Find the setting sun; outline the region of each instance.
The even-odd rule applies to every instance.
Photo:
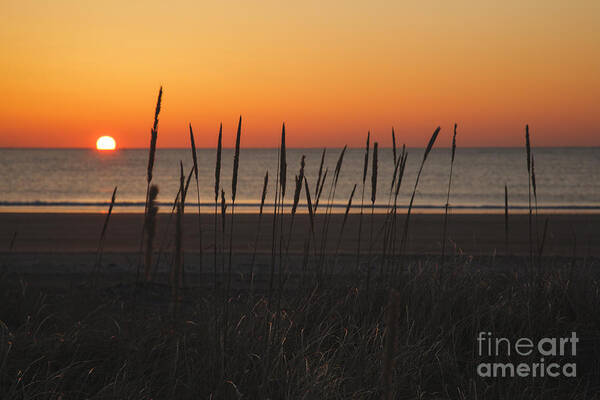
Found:
[[[97,139],[96,146],[97,150],[113,150],[116,148],[116,144],[115,139],[109,136],[103,136]]]

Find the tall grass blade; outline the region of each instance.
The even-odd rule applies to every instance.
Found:
[[[373,207],[376,200],[377,185],[378,169],[378,143],[376,142],[374,143],[373,154],[372,172],[371,179],[371,202]]]
[[[193,161],[193,169],[196,182],[197,193],[198,215],[199,244],[199,273],[201,274],[203,271],[203,237],[201,215],[201,206],[199,184],[198,164],[196,147],[192,127],[190,122],[189,126],[190,136],[190,142]]]
[[[342,165],[345,153],[347,149],[347,146],[344,146],[337,161],[336,166],[334,173],[334,185],[338,185],[337,184],[341,170]]]
[[[241,128],[242,118],[240,115],[239,119],[236,137],[234,158],[233,163],[232,187],[232,207],[235,202],[237,190],[237,186],[239,166],[240,144],[241,132]]]
[[[405,169],[407,157],[408,155],[405,149],[404,144],[403,146],[403,150],[401,155],[400,164],[399,170],[397,176],[395,192],[394,194],[395,200],[397,200],[401,186]]]
[[[262,214],[266,197],[269,177],[267,169],[264,179],[263,188],[261,198],[260,208],[260,212],[258,213]]]
[[[149,194],[148,209],[146,215],[146,219],[145,226],[146,224],[145,262],[145,278],[147,282],[149,281],[152,268],[152,259],[154,252],[154,240],[156,232],[156,217],[158,212],[158,208],[156,200],[159,190],[157,185],[152,184],[150,188]]]
[[[341,245],[341,243],[345,229],[345,225],[346,225],[350,209],[351,209],[353,199],[356,190],[357,184],[354,184],[353,188],[349,197],[348,202],[346,206],[344,215],[336,247],[335,256],[336,259]]]
[[[103,226],[100,237],[100,244],[104,241],[107,229],[115,202],[116,199],[117,187],[116,185],[111,196],[111,199],[106,217]]]
[[[408,155],[406,151],[405,145],[403,145],[402,153],[400,159],[400,165],[396,181],[396,185],[394,193],[394,197],[392,223],[392,236],[391,240],[392,250],[391,249],[392,260],[395,260],[396,256],[396,247],[397,225],[396,221],[397,217],[398,201],[399,193],[403,179],[406,163]]]
[[[447,196],[447,200],[445,206],[444,219],[443,232],[442,245],[441,262],[443,266],[445,259],[445,255],[447,239],[447,221],[448,217],[449,203],[451,188],[452,181],[453,167],[455,157],[456,147],[456,135],[457,125],[455,122],[454,127],[454,132],[452,140],[451,161],[449,178],[448,185]]]
[[[304,177],[305,190],[310,227],[310,233],[306,239],[305,242],[303,258],[302,281],[302,287],[304,287],[305,276],[308,266],[310,254],[310,247],[311,239],[314,240],[315,234],[315,226],[313,206],[312,202],[308,183],[306,177]]]
[[[158,129],[159,117],[161,106],[163,90],[161,85],[159,92],[155,110],[154,121],[153,126],[151,132],[151,137],[149,153],[147,172],[147,180],[148,184],[152,181],[153,175],[153,170],[155,158]]]
[[[532,225],[532,202],[531,195],[532,185],[531,162],[531,149],[530,140],[529,127],[530,126],[526,125],[526,149],[528,180],[528,209],[529,213],[528,218],[529,240],[530,266],[533,267],[533,248]]]
[[[296,175],[295,184],[295,189],[292,209],[291,213],[293,217],[296,213],[296,210],[298,206],[300,195],[304,180],[305,159],[305,155],[302,155],[301,160],[301,164],[298,177]]]
[[[183,218],[185,199],[185,177],[183,171],[183,166],[180,161],[180,195],[177,207],[175,237],[175,261],[170,274],[170,281],[172,293],[172,303],[173,311],[177,314],[179,299],[179,290],[182,284],[183,255],[182,252],[183,224]]]
[[[167,244],[167,240],[169,233],[169,231],[173,217],[176,213],[176,209],[178,205],[179,199],[181,192],[179,187],[172,206],[166,226],[161,238],[161,243],[159,247],[158,254],[156,261],[150,273],[150,282],[155,272],[158,268],[160,264],[161,258],[164,250]],[[193,173],[193,168],[189,171],[187,180],[189,181]]]
[[[364,155],[364,159],[362,181],[362,189],[360,210],[358,232],[358,239],[356,261],[356,269],[358,270],[360,266],[361,241],[362,235],[362,227],[364,207],[364,199],[366,178],[367,174],[369,157],[370,137],[370,130],[367,136]]]
[[[223,275],[225,271],[224,266],[225,261],[224,256],[225,249],[226,215],[227,208],[228,206],[226,202],[224,190],[221,190],[221,247],[221,252],[222,250],[221,259],[221,271]]]
[[[232,176],[231,215],[230,228],[229,243],[228,266],[227,284],[226,293],[225,323],[224,336],[225,349],[228,338],[229,310],[231,291],[232,267],[233,245],[233,241],[235,214],[235,205],[239,167],[240,145],[242,116],[239,117],[235,146],[235,151],[234,155]]]
[[[268,298],[269,305],[271,302],[274,283],[276,258],[277,238],[277,227],[279,207],[280,191],[281,164],[282,158],[281,154],[283,149],[279,146],[278,150],[277,165],[274,200],[272,225],[271,250],[271,267],[269,283]],[[282,128],[282,144],[285,142],[283,129]]]
[[[414,187],[409,204],[405,221],[404,229],[400,248],[403,253],[406,249],[408,235],[409,223],[413,204],[416,193],[418,186],[419,181],[424,165],[428,156],[434,145],[439,133],[441,128],[437,127],[429,141],[429,142],[425,150],[423,158],[420,165]]]
[[[329,191],[328,197],[328,201],[326,209],[325,221],[323,225],[323,233],[321,241],[321,256],[319,264],[319,269],[322,270],[324,266],[326,259],[326,254],[329,228],[333,204],[335,197],[336,190],[339,177],[343,163],[344,156],[348,146],[344,146],[338,158],[334,172],[334,177],[331,184]]]
[[[141,259],[143,251],[145,233],[146,225],[145,227],[146,216],[148,209],[148,205],[150,186],[153,176],[153,170],[155,161],[155,157],[157,141],[159,117],[161,106],[163,90],[161,85],[159,92],[155,110],[153,126],[151,130],[148,162],[147,171],[147,184],[145,202],[144,217],[143,221],[139,252],[140,258],[137,264],[136,275],[136,288],[135,297],[137,297],[137,283],[139,282],[140,270],[142,261]]]
[[[218,237],[218,211],[219,191],[221,190],[220,181],[221,162],[222,148],[222,122],[219,127],[219,131],[217,145],[215,167],[215,174],[214,197],[214,232],[213,261],[214,285],[215,291],[217,288],[217,259]]]
[[[533,153],[531,155],[531,183],[533,191],[533,195],[535,212],[535,232],[536,244],[539,248],[540,245],[539,240],[539,235],[538,228],[539,224],[538,211],[537,184],[536,186],[535,162],[535,159]]]
[[[319,169],[318,174],[318,176],[315,188],[315,193],[318,193],[321,184],[321,180],[323,175],[323,171],[324,161],[326,153],[326,148],[324,148],[322,152]]]
[[[99,240],[96,259],[92,275],[93,285],[95,286],[96,275],[98,271],[101,267],[104,245],[106,234],[112,212],[115,202],[117,190],[117,186],[115,186],[111,198],[107,214],[104,221]],[[15,232],[12,238],[9,250],[12,251],[17,236],[17,232]]]
[[[254,292],[254,269],[257,251],[260,235],[262,223],[263,212],[267,191],[269,175],[267,169],[264,179],[263,187],[262,192],[257,225],[252,257],[250,269],[250,280],[251,294],[255,293]]]
[[[367,274],[366,286],[367,294],[369,291],[370,280],[371,270],[371,265],[372,261],[371,259],[373,252],[373,244],[374,220],[374,211],[376,198],[377,188],[378,160],[378,144],[379,143],[375,142],[373,148],[372,174],[371,175],[371,216],[370,233],[369,252],[369,256]]]
[[[15,231],[13,234],[9,244],[8,251],[11,252],[13,251],[15,247],[15,243],[18,235],[18,231]]]
[[[309,214],[310,229],[312,233],[313,237],[314,235],[314,229],[315,225],[314,220],[314,214],[313,209],[310,192],[308,185],[308,183],[306,177],[304,177],[307,206]]]
[[[285,197],[286,188],[287,170],[286,151],[285,128],[285,123],[283,123],[282,128],[281,140],[280,159],[280,174],[279,181],[281,193],[282,204]]]
[[[395,132],[393,126],[392,129],[392,141],[393,159],[394,165],[398,164],[397,163],[397,150]]]
[[[221,188],[220,183],[221,160],[222,150],[222,124],[221,122],[219,129],[217,148],[216,154],[215,175],[215,185],[214,189],[215,197],[215,202],[217,202],[219,197],[219,192]]]
[[[328,168],[326,168],[321,181],[320,183],[320,187],[315,191],[315,194],[316,198],[314,204],[314,213],[316,214],[322,193],[326,180],[328,173]]]

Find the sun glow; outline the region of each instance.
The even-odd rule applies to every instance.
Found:
[[[116,148],[116,144],[115,139],[109,136],[103,136],[97,139],[96,146],[97,150],[113,150]]]

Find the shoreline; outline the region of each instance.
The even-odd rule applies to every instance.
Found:
[[[11,202],[9,204],[0,202],[0,214],[105,214],[110,202]],[[538,215],[577,214],[600,214],[600,205],[563,206],[550,205],[537,207]],[[504,205],[483,205],[479,206],[467,205],[449,206],[449,214],[471,214],[475,215],[496,214],[504,214],[505,210]],[[136,215],[143,214],[145,204],[141,202],[116,202],[112,213],[119,214],[132,214]],[[444,205],[413,205],[411,214],[444,214],[445,209]],[[236,202],[236,208],[242,209],[241,214],[258,214],[260,203]],[[528,214],[529,209],[527,205],[514,205],[508,207],[509,214]],[[174,203],[167,202],[157,202],[158,214],[170,214]],[[344,214],[348,203],[335,203],[331,205],[333,214]],[[374,204],[375,213],[382,214],[389,212],[390,206],[386,204]],[[186,202],[186,214],[197,214],[197,203]],[[301,202],[298,206],[297,214],[308,214],[307,204]],[[350,214],[360,213],[361,204],[351,204]],[[406,214],[409,205],[397,205],[398,214]],[[273,203],[264,203],[264,213],[273,212]],[[215,203],[200,203],[201,208],[212,210]],[[292,208],[292,203],[285,203],[284,208],[287,213]],[[370,211],[371,205],[365,205],[364,210]]]

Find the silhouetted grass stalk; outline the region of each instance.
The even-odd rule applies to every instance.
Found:
[[[400,250],[402,254],[405,252],[407,243],[408,237],[409,222],[414,201],[419,181],[424,165],[429,154],[433,147],[438,135],[441,128],[437,127],[432,136],[425,150],[423,158],[420,165],[414,187],[409,204],[405,221],[404,229],[401,243]]]
[[[176,208],[179,200],[180,192],[179,187],[169,215],[167,222],[166,227],[163,231],[157,257],[152,269],[150,273],[149,281],[152,281],[156,271],[158,269],[165,247],[167,247],[167,239],[169,236],[169,232],[172,220],[176,212]],[[193,169],[191,169],[188,175],[188,182],[193,174]]]
[[[214,246],[213,250],[214,250],[214,283],[215,291],[217,288],[217,258],[218,236],[218,209],[219,203],[220,181],[221,160],[222,146],[222,124],[221,122],[219,129],[217,148],[216,152],[215,173],[214,200]]]
[[[526,125],[526,149],[528,180],[528,218],[529,240],[530,266],[533,267],[533,255],[532,232],[532,206],[531,191],[532,187],[531,176],[531,151],[530,142],[529,127],[530,126]]]
[[[375,141],[373,149],[372,175],[371,180],[371,218],[369,252],[367,267],[367,274],[366,287],[367,293],[369,292],[370,278],[372,266],[373,246],[374,217],[374,211],[376,198],[377,186],[378,162],[378,143]]]
[[[323,176],[323,171],[324,161],[326,153],[326,148],[324,148],[322,152],[319,169],[318,174],[318,176],[315,188],[315,196],[319,193],[322,188],[322,180],[324,184],[325,176],[327,175]],[[315,214],[317,212],[318,204],[318,198],[316,198],[314,206],[314,210]]]
[[[334,259],[334,270],[337,263],[339,252],[340,247],[348,217],[352,204],[353,199],[356,190],[357,184],[354,184],[353,188],[349,197],[342,222],[338,238],[335,250]]]
[[[183,221],[185,198],[185,180],[182,163],[180,161],[180,192],[179,201],[177,204],[176,223],[175,234],[175,261],[170,273],[170,282],[172,294],[172,308],[175,314],[177,313],[179,301],[179,290],[182,284],[183,254],[182,244],[183,232]]]
[[[397,163],[397,150],[395,132],[393,126],[392,128],[392,142],[393,158],[393,162],[395,166]]]
[[[197,154],[194,137],[192,129],[191,123],[189,124],[190,136],[190,144],[192,153],[193,163],[193,169],[195,177],[196,182],[197,194],[198,218],[199,244],[199,273],[202,274],[203,270],[203,240],[201,214],[201,206],[199,184],[199,177],[198,168]]]
[[[448,185],[447,196],[447,200],[445,206],[444,218],[443,231],[442,245],[441,262],[443,266],[445,259],[445,254],[447,238],[447,223],[448,215],[449,203],[451,188],[453,168],[454,161],[455,157],[456,147],[456,133],[457,125],[455,122],[454,127],[454,132],[452,140],[451,161],[449,178]]]
[[[302,287],[304,287],[305,277],[308,266],[310,255],[310,242],[315,240],[315,226],[313,206],[312,202],[308,183],[306,177],[304,177],[305,187],[305,191],[307,203],[307,207],[309,216],[309,233],[306,238],[303,259],[303,268],[302,283]]]
[[[291,212],[291,217],[290,226],[288,234],[288,238],[286,246],[286,263],[289,256],[289,249],[291,241],[293,236],[293,232],[295,217],[300,197],[303,184],[304,183],[305,155],[302,155],[301,159],[301,163],[299,171],[299,174],[295,176],[295,188],[292,207]]]
[[[323,190],[328,174],[328,168],[326,168],[320,183],[320,187],[315,192],[315,202],[314,213],[316,216],[317,211],[317,207],[321,197]]]
[[[336,190],[340,172],[342,167],[343,163],[344,156],[348,146],[344,146],[344,147],[340,153],[336,166],[333,179],[329,191],[328,196],[328,200],[326,208],[325,219],[323,227],[323,232],[321,240],[321,253],[319,265],[320,275],[321,275],[325,266],[326,260],[326,256],[328,237],[329,228],[333,204],[335,197]]]
[[[279,279],[281,282],[282,254],[283,221],[280,221],[283,213],[283,205],[286,187],[287,173],[286,145],[285,138],[285,123],[282,124],[281,143],[278,153],[278,160],[275,197],[273,215],[272,240],[272,249],[271,272],[269,288],[269,304],[271,301],[275,276],[275,267],[277,255],[277,243],[279,243],[279,268],[278,273]]]
[[[157,196],[159,191],[158,186],[153,184],[150,188],[149,195],[147,213],[146,211],[145,232],[146,237],[145,244],[145,255],[144,259],[145,271],[145,279],[147,283],[150,279],[150,276],[152,268],[152,259],[154,252],[154,241],[156,230],[156,218],[158,211],[158,207],[156,203]]]
[[[280,160],[280,177],[279,182],[280,186],[279,217],[279,258],[278,281],[278,298],[280,300],[283,282],[283,268],[284,270],[283,259],[284,233],[283,225],[284,221],[283,217],[284,213],[286,188],[287,186],[287,150],[286,146],[285,123],[283,123],[282,128]],[[279,300],[278,301],[278,308],[279,306]]]
[[[370,132],[369,130],[367,137],[365,149],[363,169],[362,184],[361,204],[360,209],[359,219],[358,234],[357,255],[356,260],[356,268],[358,272],[360,265],[361,244],[362,226],[364,207],[364,198],[366,178],[368,166],[369,156],[369,152]]]
[[[261,230],[264,205],[266,197],[268,184],[268,171],[267,171],[264,178],[264,182],[262,192],[257,225],[255,239],[253,249],[253,253],[250,268],[250,292],[252,297],[254,290],[254,269],[257,251]]]
[[[115,202],[116,196],[117,188],[115,185],[111,198],[107,214],[104,221],[103,228],[102,228],[98,244],[96,259],[92,275],[92,285],[95,286],[98,272],[101,267],[104,247],[104,243],[107,229]],[[9,248],[10,252],[14,247],[14,243],[16,239],[17,233],[15,232],[11,241]]]
[[[382,264],[387,264],[389,260],[388,259],[390,244],[392,239],[393,219],[393,212],[392,201],[397,175],[401,162],[401,158],[397,158],[397,156],[394,151],[394,167],[388,195],[388,199],[385,218],[383,225],[383,235],[382,258]],[[395,150],[395,138],[394,140],[394,148]]]
[[[398,199],[405,168],[407,157],[406,148],[404,144],[403,147],[399,162],[400,165],[396,179],[394,194],[394,198],[392,216],[392,236],[390,241],[392,247],[391,252],[391,257],[393,262],[395,262],[396,251],[397,219]]]
[[[143,251],[145,232],[146,227],[145,225],[148,206],[150,187],[153,176],[153,171],[155,159],[158,129],[159,116],[161,107],[163,89],[161,85],[159,91],[155,111],[153,126],[150,133],[150,142],[147,172],[147,187],[145,201],[144,219],[143,220],[142,231],[140,243],[140,259],[137,265],[136,274],[136,286],[139,281],[141,262],[141,258]]]
[[[282,133],[281,146],[278,150],[277,165],[275,188],[275,192],[273,208],[271,252],[271,267],[269,283],[268,298],[269,305],[271,302],[274,284],[276,259],[277,237],[278,205],[280,194],[280,179],[281,171],[282,151],[285,144],[285,125],[282,126]]]
[[[231,203],[231,216],[229,242],[228,265],[226,296],[225,318],[224,339],[224,348],[226,349],[228,335],[229,313],[231,290],[232,267],[233,245],[233,240],[235,216],[235,204],[237,189],[239,166],[240,144],[242,116],[239,117],[236,137],[234,158],[233,161],[232,184]]]
[[[539,255],[540,252],[540,247],[541,247],[539,235],[539,222],[538,205],[537,190],[535,168],[535,159],[532,151],[531,158],[531,180],[533,192],[534,205],[535,211],[535,219],[534,223],[535,227],[535,240],[536,246],[535,251],[536,249]],[[538,268],[541,268],[541,260],[538,256]]]

